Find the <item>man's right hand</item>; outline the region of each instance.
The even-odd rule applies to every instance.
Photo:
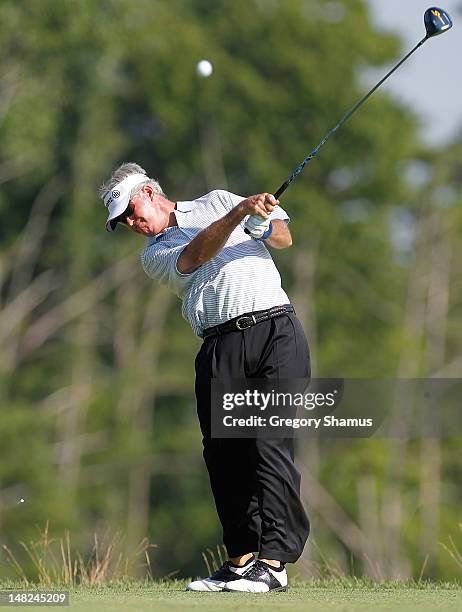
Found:
[[[275,206],[279,204],[279,201],[275,199],[273,195],[268,193],[261,193],[247,198],[239,203],[237,206],[243,217],[250,215],[258,215],[264,219],[267,219],[272,211],[273,211]]]

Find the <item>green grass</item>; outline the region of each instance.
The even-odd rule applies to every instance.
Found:
[[[191,610],[222,611],[239,609],[256,611],[271,610],[292,611],[296,610],[348,612],[367,611],[416,611],[420,612],[441,611],[453,611],[462,609],[462,586],[455,584],[411,583],[390,583],[380,584],[362,580],[317,580],[310,582],[292,584],[288,593],[261,594],[207,593],[191,593],[184,590],[187,581],[174,581],[138,583],[130,581],[91,587],[77,587],[70,590],[70,609],[91,612],[117,610],[126,611],[137,610],[186,611]],[[19,587],[11,583],[3,583],[2,588]]]

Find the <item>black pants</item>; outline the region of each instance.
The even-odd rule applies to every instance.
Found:
[[[206,339],[196,358],[196,393],[198,414],[203,438],[203,452],[219,517],[223,528],[223,541],[231,558],[251,552],[259,552],[261,558],[275,559],[284,562],[295,562],[301,554],[309,534],[309,521],[300,499],[300,475],[294,464],[294,439],[238,438],[212,438],[210,430],[211,392],[210,378],[250,378],[269,379],[310,378],[310,361],[308,345],[302,327],[295,314],[290,313],[263,322],[243,331],[236,331]]]

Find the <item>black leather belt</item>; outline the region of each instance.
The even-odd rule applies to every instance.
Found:
[[[261,322],[284,315],[284,314],[294,312],[293,306],[289,304],[272,307],[269,309],[242,314],[222,324],[205,329],[203,333],[203,339],[213,336],[220,335],[233,331],[241,331],[249,328]]]

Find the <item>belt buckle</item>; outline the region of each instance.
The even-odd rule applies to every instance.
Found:
[[[236,328],[241,331],[246,329],[249,328],[256,323],[256,321],[254,315],[246,315],[239,317],[236,321]],[[240,322],[243,321],[243,323]]]

